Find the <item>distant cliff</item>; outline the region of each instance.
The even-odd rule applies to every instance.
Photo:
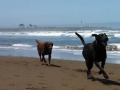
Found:
[[[89,26],[86,26],[86,27],[37,27],[37,28],[0,28],[0,30],[114,30],[113,28],[110,27],[89,27]],[[116,30],[116,29],[115,30]]]

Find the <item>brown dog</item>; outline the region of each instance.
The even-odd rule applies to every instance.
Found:
[[[50,65],[51,57],[53,44],[52,42],[41,42],[36,39],[37,44],[37,48],[40,59],[41,64],[42,63],[44,59],[45,64],[46,62],[45,57],[43,56],[48,55],[48,62],[49,60],[48,65]],[[42,54],[42,58],[41,60],[41,56]]]

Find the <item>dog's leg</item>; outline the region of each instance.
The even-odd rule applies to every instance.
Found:
[[[38,54],[40,58],[40,62],[42,62],[41,56],[41,52],[42,51],[38,50]]]
[[[41,60],[45,62],[43,63],[46,63],[45,56],[46,55],[42,54],[43,60]]]
[[[103,76],[107,79],[108,79],[108,76],[104,70],[103,70],[105,62],[102,62],[101,66],[100,68],[99,62],[95,61],[95,65],[100,69],[99,74],[102,74],[103,72]]]
[[[101,64],[102,69],[104,69],[105,61],[104,59]],[[103,72],[101,71],[99,71],[99,74],[103,74]]]
[[[50,65],[51,58],[51,54],[49,54],[48,57],[48,62],[49,60],[48,64],[50,67],[51,63]]]
[[[45,56],[43,60],[44,60],[44,63],[48,62],[45,60]]]
[[[91,60],[87,59],[86,60],[86,65],[88,70],[87,71],[87,78],[90,79],[95,79],[91,73],[91,70],[93,66],[93,62]]]
[[[42,61],[44,61],[45,64],[46,62],[46,61],[43,53],[42,55]],[[43,64],[44,63],[42,63],[42,64]]]
[[[41,60],[45,62],[43,63],[46,63],[45,57],[44,56],[46,55],[42,54],[43,59]]]

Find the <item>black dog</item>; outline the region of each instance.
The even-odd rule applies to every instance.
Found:
[[[106,53],[106,49],[108,38],[106,34],[102,34],[96,35],[98,34],[92,34],[92,36],[95,36],[96,40],[92,43],[87,43],[87,45],[81,35],[79,35],[76,31],[75,34],[81,39],[83,46],[84,44],[82,55],[83,53],[83,56],[86,62],[87,70],[88,68],[87,73],[87,78],[90,79],[96,79],[92,76],[91,71],[91,70],[93,66],[93,62],[94,62],[96,66],[100,69],[99,74],[103,74],[103,75],[107,80],[108,78],[108,76],[104,70],[104,67],[107,56]],[[101,66],[100,67],[99,62],[101,62]]]

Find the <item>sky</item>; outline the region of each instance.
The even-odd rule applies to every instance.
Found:
[[[21,23],[25,25],[26,27],[30,25],[29,24],[40,26],[49,26],[70,25],[81,24],[81,20],[83,24],[86,23],[103,23],[116,22],[120,22],[120,0],[0,0],[0,27],[18,27]]]

